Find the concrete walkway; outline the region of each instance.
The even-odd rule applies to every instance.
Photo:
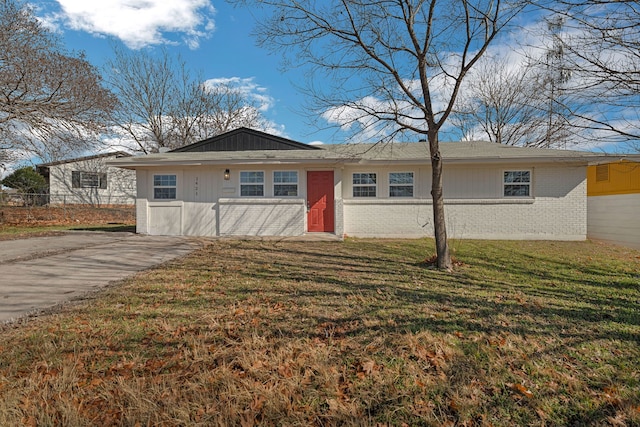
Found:
[[[111,282],[120,280],[134,273],[185,255],[203,245],[196,240],[179,237],[145,236],[129,233],[94,233],[72,232],[64,235],[16,240],[0,241],[0,323],[5,323],[55,306],[59,304],[100,288]]]

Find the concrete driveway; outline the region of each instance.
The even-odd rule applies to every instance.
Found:
[[[39,312],[98,289],[114,281],[120,280],[134,273],[187,254],[201,246],[196,240],[182,237],[147,236],[125,233],[96,233],[72,232],[59,236],[41,237],[17,240],[0,241],[0,324]]]

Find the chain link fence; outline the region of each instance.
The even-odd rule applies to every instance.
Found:
[[[16,192],[0,192],[0,225],[23,225],[27,226],[81,224],[135,224],[135,199],[128,197],[110,197],[107,204],[103,201],[91,203],[72,203],[78,201],[77,195],[71,194],[66,195],[57,194],[54,199],[47,194],[24,193]],[[51,199],[56,201],[50,204]]]

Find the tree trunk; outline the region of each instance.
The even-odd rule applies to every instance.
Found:
[[[443,170],[439,147],[438,134],[429,132],[429,145],[431,158],[432,174],[432,189],[431,191],[433,203],[434,227],[434,233],[436,246],[437,262],[437,267],[440,269],[452,270],[452,263],[449,251],[445,221],[442,172]]]

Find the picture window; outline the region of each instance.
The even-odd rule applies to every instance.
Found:
[[[94,188],[107,189],[107,174],[105,173],[98,172],[76,171],[72,171],[72,188]]]

